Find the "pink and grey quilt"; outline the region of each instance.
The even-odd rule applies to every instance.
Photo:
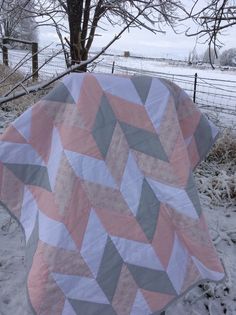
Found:
[[[192,174],[193,169],[206,155],[217,135],[217,130],[201,113],[182,89],[166,80],[142,76],[123,77],[104,74],[73,74],[68,76],[45,97],[19,117],[6,131],[0,139],[0,200],[20,222],[25,233],[26,245],[26,260],[28,271],[27,287],[33,313],[43,315],[143,315],[158,314],[172,301],[198,282],[205,279],[216,281],[223,280],[224,272],[210,239]]]

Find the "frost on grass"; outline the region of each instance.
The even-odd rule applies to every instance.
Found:
[[[230,204],[235,205],[236,203],[236,131],[229,130],[225,130],[220,137],[209,154],[206,160],[200,164],[195,173],[195,177],[198,187],[200,193],[204,194],[210,198],[209,201],[212,204],[216,205],[229,206]]]
[[[0,203],[0,315],[32,315],[28,307],[27,299],[26,280],[26,273],[24,251],[25,244],[23,233],[18,223],[14,219],[13,220]]]
[[[0,97],[5,95],[9,93],[13,89],[14,89],[11,94],[13,94],[17,91],[22,90],[22,85],[18,84],[25,79],[25,75],[19,71],[15,71],[12,69],[0,63]],[[10,112],[14,112],[18,116],[26,110],[30,106],[35,103],[47,93],[48,93],[48,90],[42,91],[29,94],[22,97],[0,105],[0,109],[4,111],[5,113]],[[26,88],[33,83],[31,79],[23,82],[23,86]]]
[[[224,282],[216,284],[211,282],[200,285],[190,291],[173,305],[168,308],[166,315],[220,315],[224,314],[231,315],[236,315],[236,218],[236,130],[224,130],[209,154],[205,161],[202,162],[195,171],[195,179],[198,189],[200,195],[200,199],[209,228],[209,233],[224,267],[225,268],[226,278]]]

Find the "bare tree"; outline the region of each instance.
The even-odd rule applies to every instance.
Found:
[[[216,56],[217,56],[217,52],[216,47],[221,48],[222,44],[220,40],[220,35],[227,31],[231,28],[236,26],[236,0],[195,0],[193,6],[189,11],[185,11],[187,18],[192,20],[196,23],[198,27],[197,31],[193,31],[192,28],[189,28],[186,33],[187,36],[198,36],[198,38],[202,39],[204,43],[208,43],[209,47],[214,47]],[[210,57],[210,51],[209,54]]]
[[[120,37],[132,24],[144,11],[146,8],[145,6],[124,28],[104,47],[102,48],[100,52],[93,57],[85,61],[81,61],[81,62],[71,66],[65,71],[64,72],[59,74],[53,78],[45,82],[40,83],[29,87],[24,86],[24,82],[29,79],[28,78],[24,78],[23,80],[19,82],[12,88],[3,96],[1,97],[0,95],[0,105],[23,96],[27,94],[34,93],[42,90],[46,88],[55,82],[71,72],[76,70],[77,71],[83,71],[84,66],[86,66],[91,63],[93,62],[103,54],[116,40],[120,38]],[[19,86],[23,87],[22,88],[22,90],[15,93],[11,93]],[[16,70],[9,74],[12,75]]]
[[[196,64],[197,64],[198,60],[199,62],[199,57],[196,49],[196,45],[191,52],[190,50],[190,52],[188,58],[188,63],[189,65]]]
[[[58,75],[49,81],[28,88],[24,84],[25,78],[10,90],[2,97],[0,97],[0,103],[2,104],[26,94],[41,90],[70,72],[75,70],[86,71],[87,65],[93,62],[107,50],[115,41],[119,39],[126,30],[132,27],[146,28],[153,32],[163,32],[160,26],[166,23],[173,27],[177,16],[174,12],[180,7],[175,5],[177,3],[170,0],[162,1],[155,1],[151,0],[147,1],[137,0],[139,1],[96,0],[80,0],[58,0],[54,1],[50,0],[37,0],[36,5],[32,8],[23,7],[28,16],[43,18],[38,22],[38,26],[45,25],[54,25],[61,40],[64,49],[65,44],[61,32],[66,30],[63,20],[66,16],[69,22],[69,40],[67,40],[70,49],[71,57],[71,62],[67,71]],[[122,27],[120,32],[94,57],[88,59],[88,53],[91,47],[97,29],[102,18],[108,21],[111,25],[118,24]],[[15,88],[21,86],[23,90],[15,93]]]
[[[35,18],[27,13],[27,9],[32,8],[33,4],[33,0],[0,0],[0,33],[1,37],[11,37],[33,41],[37,41],[37,33],[35,28],[36,24]]]
[[[56,28],[58,34],[63,45],[68,47],[70,54],[70,64],[80,63],[82,61],[87,60],[89,52],[93,43],[97,30],[109,24],[112,26],[117,25],[124,26],[133,21],[131,27],[145,28],[153,32],[163,32],[161,27],[166,24],[174,27],[177,18],[177,11],[182,8],[181,1],[167,0],[130,0],[126,1],[122,0],[58,0],[52,1],[38,0],[34,10],[36,15],[44,16],[44,20],[41,24],[45,25],[45,22],[52,23]],[[63,18],[67,20],[68,24],[68,38],[63,38],[61,31],[65,31],[65,27],[63,24]],[[145,9],[139,17],[134,20],[134,17],[145,8]],[[84,67],[83,71],[86,71],[86,67]]]
[[[230,48],[232,49],[228,49],[224,51],[223,51],[220,57],[220,65],[223,66],[229,66],[236,67],[236,48]]]
[[[211,47],[209,50],[209,48],[205,50],[204,54],[203,52],[202,61],[205,63],[210,63],[214,64],[218,56],[218,51],[216,55],[216,51],[215,49]]]

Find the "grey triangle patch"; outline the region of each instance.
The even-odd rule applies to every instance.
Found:
[[[211,128],[209,123],[207,119],[203,114],[200,119],[199,123],[194,134],[194,136],[199,154],[200,160],[204,159],[206,155],[211,147],[213,143],[213,140]]]
[[[69,302],[77,315],[117,315],[113,308],[110,304],[103,304],[91,302],[84,301],[73,299],[68,299]]]
[[[21,164],[16,164],[4,163],[4,166],[8,168],[16,177],[26,185],[32,185],[41,187],[51,192],[51,190],[48,173],[47,168],[44,166],[39,165]]]
[[[103,95],[99,109],[97,113],[92,132],[93,136],[100,151],[104,158],[105,158],[109,148],[112,137],[116,124],[116,118],[107,98],[105,95]]]
[[[199,216],[201,215],[202,210],[199,198],[198,193],[194,180],[193,176],[190,172],[190,175],[187,184],[185,188],[187,194],[189,198],[193,204],[194,207],[196,211]]]
[[[52,89],[53,90],[42,99],[45,100],[56,102],[72,104],[75,104],[75,102],[69,91],[66,86],[62,83],[61,83],[56,86],[56,87]]]
[[[143,230],[145,234],[149,241],[152,241],[154,235],[156,230],[156,228],[159,212],[160,206],[160,202],[156,197],[152,189],[148,183],[146,179],[143,180],[142,190],[141,194],[140,201],[136,218]]]
[[[159,138],[158,135],[146,130],[121,122],[120,121],[120,125],[123,131],[128,143],[130,148],[143,153],[151,156],[158,159],[168,162],[168,157],[163,148]]]
[[[119,279],[123,263],[123,261],[120,255],[115,246],[110,238],[108,236],[102,259],[96,280],[110,302],[111,302],[115,293]]]
[[[38,216],[38,212],[37,214],[34,227],[29,239],[26,246],[26,257],[25,255],[26,261],[26,266],[27,272],[29,272],[32,265],[34,255],[36,251],[38,245],[39,237],[39,227]]]
[[[135,76],[131,77],[131,80],[134,85],[137,92],[143,104],[145,104],[147,98],[149,93],[152,82],[152,78],[147,76]]]
[[[127,264],[127,266],[133,277],[138,286],[139,287],[145,290],[155,292],[172,295],[177,295],[177,293],[172,284],[166,272],[164,271],[147,268],[144,267],[131,264]]]

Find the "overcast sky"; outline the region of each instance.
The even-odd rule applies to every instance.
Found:
[[[187,37],[183,34],[176,34],[169,28],[162,28],[167,32],[164,34],[160,33],[154,34],[149,31],[134,28],[127,32],[117,41],[113,45],[111,49],[115,52],[122,52],[126,50],[136,55],[150,56],[155,57],[165,57],[179,59],[187,59],[189,54],[196,45],[196,49],[199,55],[206,50],[207,46],[202,43],[202,41],[196,39],[196,37]],[[97,33],[102,36],[96,37],[93,44],[93,49],[96,50],[104,46],[119,32],[118,28],[109,27],[109,31],[104,31],[98,30]],[[39,37],[41,45],[58,42],[58,38],[55,31],[49,28],[44,28],[40,31],[40,35]],[[227,29],[226,34],[221,39],[225,46],[221,50],[236,47],[235,38],[235,28]],[[186,28],[183,26],[178,28],[178,31],[182,31]],[[190,25],[193,29],[193,24],[189,24]]]
[[[184,59],[182,58],[187,58],[189,53],[196,45],[196,49],[199,54],[204,52],[208,46],[202,42],[204,41],[199,39],[198,40],[194,37],[188,37],[183,34],[175,34],[174,31],[168,28],[165,34],[157,33],[156,35],[146,30],[133,29],[128,33],[127,31],[122,37],[122,38],[113,45],[113,49],[122,50],[120,51],[128,50],[138,55],[139,54],[147,56],[168,57],[174,57]],[[227,49],[232,47],[236,47],[235,37],[235,33],[232,28],[231,30],[227,30],[227,34],[221,37],[221,41],[226,45],[221,50]],[[101,47],[111,40],[117,32],[113,30],[102,34],[104,35],[96,39],[94,43],[94,47]]]

